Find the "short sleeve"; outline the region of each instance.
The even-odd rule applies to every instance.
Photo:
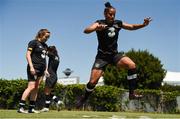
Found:
[[[120,20],[117,20],[117,23],[119,27],[122,27],[122,23],[124,23]]]
[[[36,41],[34,40],[30,41],[28,44],[28,48],[27,49],[28,51],[32,51],[35,47],[36,45]]]
[[[105,20],[98,20],[94,23],[105,24]]]

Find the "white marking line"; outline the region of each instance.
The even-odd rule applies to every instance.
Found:
[[[81,117],[88,118],[92,116],[84,115]]]
[[[111,119],[126,119],[126,116],[122,116],[113,115],[113,116],[109,118]]]
[[[110,119],[127,119],[126,116],[120,116],[114,115],[111,117],[108,118]],[[140,116],[139,119],[153,119],[147,116]]]
[[[139,119],[153,119],[147,116],[140,116]]]

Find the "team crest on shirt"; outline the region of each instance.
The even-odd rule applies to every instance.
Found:
[[[59,61],[58,60],[60,59],[56,56],[55,55],[55,60]]]
[[[110,27],[108,30],[108,36],[112,38],[113,37],[115,36],[115,28],[114,27]]]
[[[100,67],[100,64],[99,63],[95,63],[95,67],[98,68]]]

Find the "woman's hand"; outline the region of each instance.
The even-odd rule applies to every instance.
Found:
[[[50,75],[48,71],[46,69],[45,72],[44,72],[46,77],[50,77]]]
[[[104,24],[98,24],[96,28],[96,30],[100,30],[99,31],[103,30],[108,26]]]
[[[144,19],[144,23],[142,23],[146,26],[152,21],[151,17],[146,18]]]
[[[36,71],[35,71],[34,67],[30,67],[30,71],[32,75],[36,75]]]

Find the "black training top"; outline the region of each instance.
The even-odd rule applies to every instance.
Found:
[[[40,69],[44,70],[46,67],[46,55],[47,47],[48,47],[46,43],[43,43],[37,40],[33,40],[29,42],[28,46],[28,50],[31,51],[31,57],[33,65],[35,69]]]
[[[96,31],[98,40],[98,53],[109,54],[113,54],[119,52],[117,51],[118,45],[119,44],[117,44],[119,32],[122,27],[122,21],[120,20],[116,20],[111,24],[109,24],[105,21],[107,20],[99,20],[95,21],[99,23],[99,24],[103,24],[108,26],[103,30],[99,31]]]
[[[48,54],[49,58],[48,67],[48,71],[50,74],[50,76],[55,75],[56,75],[59,64],[60,60],[59,56],[51,53],[49,51]]]

